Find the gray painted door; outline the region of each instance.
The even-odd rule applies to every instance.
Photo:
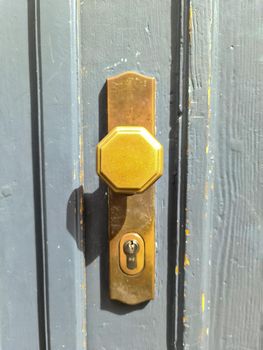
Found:
[[[124,349],[136,350],[173,349],[176,342],[182,343],[182,338],[177,341],[177,317],[181,326],[182,303],[177,308],[179,293],[175,268],[178,257],[177,250],[177,216],[180,212],[176,200],[176,169],[179,150],[177,146],[181,117],[179,98],[181,94],[180,77],[180,19],[182,8],[180,2],[152,0],[140,1],[135,0],[85,1],[81,4],[81,94],[83,120],[84,168],[84,180],[86,204],[86,245],[87,307],[87,338],[90,349],[105,349],[109,350]],[[156,137],[164,145],[165,165],[164,174],[157,184],[156,192],[156,297],[154,301],[137,306],[128,306],[109,300],[108,295],[107,189],[96,174],[96,145],[106,132],[106,103],[105,86],[106,78],[128,70],[136,71],[156,78],[157,84],[156,109]]]
[[[0,107],[1,128],[0,207],[1,236],[0,255],[0,349],[51,350],[147,350],[203,349],[210,350],[263,350],[262,319],[262,260],[263,242],[261,230],[262,212],[262,106],[263,56],[262,1],[177,0],[103,0],[63,1],[12,0],[0,3],[1,26]],[[133,307],[110,301],[108,296],[107,189],[95,173],[95,152],[97,143],[106,134],[106,105],[105,84],[106,78],[131,69],[157,79],[156,112],[157,123],[156,136],[164,146],[165,171],[156,188],[156,296],[154,301]]]
[[[205,1],[193,0],[190,9],[189,95],[188,166],[186,240],[186,250],[188,265],[185,271],[185,349],[235,350],[240,349],[261,350],[263,346],[262,320],[263,290],[262,260],[263,256],[263,234],[262,230],[263,206],[262,170],[263,160],[263,114],[262,93],[263,71],[263,5],[261,0],[242,0],[237,2],[225,1]]]

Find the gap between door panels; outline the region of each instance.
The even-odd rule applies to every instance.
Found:
[[[169,187],[168,210],[168,246],[167,295],[167,308],[166,312],[167,318],[167,350],[183,350],[184,346],[183,342],[184,334],[184,281],[185,247],[186,194],[187,184],[187,158],[188,132],[188,88],[189,66],[189,22],[190,0],[182,1],[171,1],[171,62],[170,85],[170,125],[169,148]]]
[[[42,88],[41,49],[40,44],[40,19],[39,4],[37,0],[27,0],[27,7],[28,43],[28,49],[30,92],[30,103],[32,147],[32,156],[34,195],[35,231],[37,282],[38,321],[39,337],[39,350],[49,350],[50,348],[48,308],[48,294],[47,289],[48,279],[47,274],[46,249],[45,200],[45,193],[44,189],[45,185],[43,166],[44,166],[43,153],[43,127],[42,94],[41,96]]]

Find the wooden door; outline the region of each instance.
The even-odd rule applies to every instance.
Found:
[[[91,349],[173,349],[177,340],[177,328],[182,328],[182,305],[179,301],[182,290],[179,291],[178,277],[175,273],[175,268],[178,263],[179,240],[176,232],[181,223],[181,215],[177,200],[177,173],[179,150],[178,139],[182,124],[181,105],[186,103],[181,96],[182,84],[180,86],[180,46],[181,26],[180,15],[184,16],[180,2],[162,1],[113,1],[99,2],[83,2],[80,8],[81,66],[81,94],[83,122],[84,177],[86,213],[87,222],[86,229],[87,323],[87,342]],[[156,137],[164,145],[164,174],[157,184],[156,195],[156,296],[154,301],[135,306],[130,306],[109,300],[108,281],[107,188],[96,175],[96,144],[107,132],[107,124],[105,83],[107,78],[129,70],[134,71],[156,78]]]
[[[262,326],[262,239],[261,227],[262,207],[262,85],[262,5],[259,0],[238,2],[153,0],[53,1],[22,0],[0,4],[2,31],[0,45],[2,53],[0,110],[1,118],[0,218],[2,238],[0,248],[1,295],[0,302],[1,312],[0,347],[6,350],[17,348],[28,350],[82,349],[89,350],[161,350],[166,349],[259,350],[263,347]],[[155,77],[157,83],[156,106],[156,136],[164,147],[164,173],[156,187],[156,267],[155,300],[134,307],[109,300],[108,283],[107,188],[96,175],[96,145],[107,132],[107,122],[105,79],[128,70]]]

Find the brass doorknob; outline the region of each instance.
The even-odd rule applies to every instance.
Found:
[[[100,142],[97,147],[97,173],[108,185],[114,192],[129,194],[140,193],[144,191],[150,186],[162,175],[163,169],[163,147],[155,138],[152,134],[143,127],[131,126],[119,126],[111,130]]]

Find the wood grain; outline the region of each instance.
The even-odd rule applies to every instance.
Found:
[[[262,148],[262,83],[263,79],[262,62],[263,53],[262,18],[262,2],[242,0],[238,3],[193,0],[191,10],[190,109],[189,114],[189,164],[187,216],[187,254],[190,260],[190,267],[186,268],[185,325],[185,349],[192,349],[234,350],[241,349],[262,350],[262,248],[263,244],[262,229],[262,211],[263,205],[262,170],[263,157]]]
[[[83,155],[82,122],[80,110],[80,95],[78,79],[79,72],[78,39],[78,13],[77,2],[40,1],[37,20],[39,28],[38,37],[39,83],[40,94],[39,99],[42,141],[42,176],[44,191],[44,211],[45,229],[47,289],[48,331],[49,349],[86,349],[86,309],[84,239],[83,234],[83,190],[81,186],[83,179]]]

